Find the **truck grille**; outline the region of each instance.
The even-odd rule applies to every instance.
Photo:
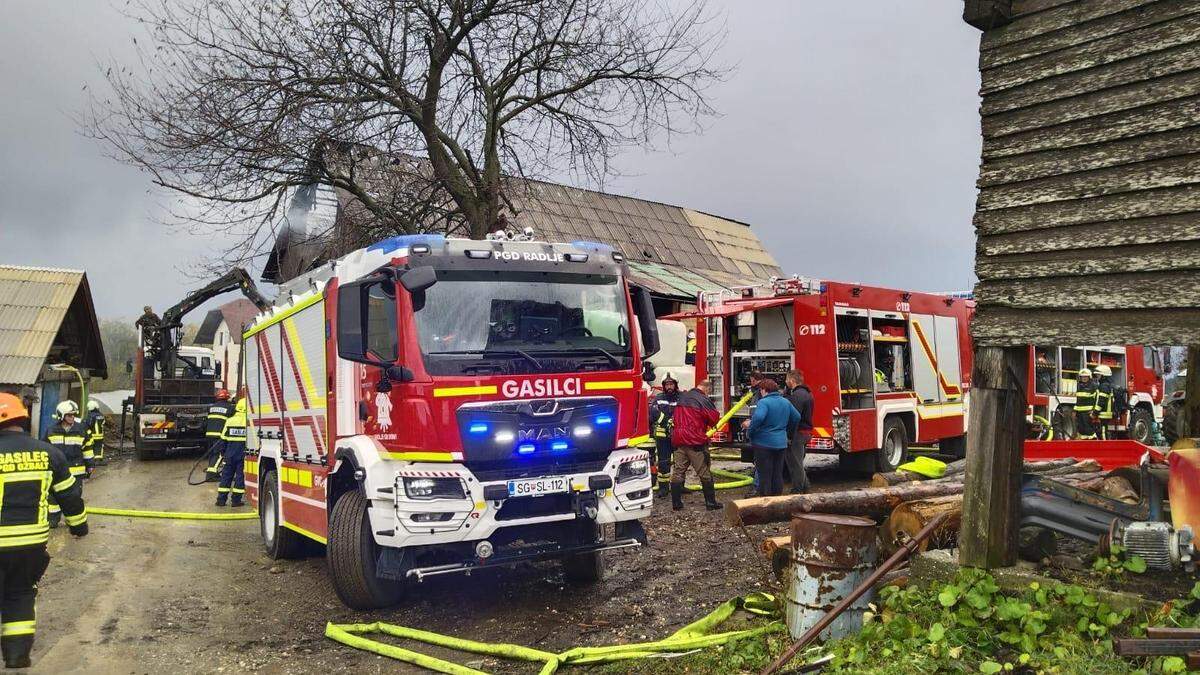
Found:
[[[534,497],[526,497],[512,498],[505,500],[496,515],[497,521],[503,521],[563,514],[573,512],[572,494],[567,493]]]
[[[606,465],[608,458],[600,458],[589,461],[542,462],[525,464],[515,467],[506,462],[503,466],[494,466],[468,464],[475,476],[482,482],[490,482],[540,476],[591,473],[602,472]]]

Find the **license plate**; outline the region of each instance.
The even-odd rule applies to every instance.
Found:
[[[166,433],[159,433],[157,434],[143,434],[143,438],[149,440],[153,440],[164,439],[168,438]]]
[[[556,493],[567,492],[569,488],[569,483],[567,477],[550,477],[548,478],[540,478],[509,481],[507,485],[510,497],[538,496]]]

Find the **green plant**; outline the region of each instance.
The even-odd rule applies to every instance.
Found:
[[[1097,557],[1093,564],[1093,569],[1107,576],[1118,577],[1122,576],[1127,572],[1138,574],[1144,573],[1147,568],[1145,561],[1140,556],[1128,554],[1124,547],[1116,544],[1110,544],[1108,556],[1101,555]]]

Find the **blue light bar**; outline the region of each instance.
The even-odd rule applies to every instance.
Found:
[[[571,242],[571,245],[581,249],[597,252],[609,252],[614,250],[612,246],[604,243],[582,240]]]
[[[412,235],[404,235],[394,236],[380,241],[368,247],[367,251],[378,250],[386,254],[397,250],[401,248],[408,248],[415,244],[424,244],[431,247],[444,245],[445,237],[439,234],[414,234]]]
[[[609,415],[601,415],[595,418],[595,424],[600,425],[607,425],[613,423],[613,418]]]
[[[469,432],[472,434],[483,434],[487,433],[489,428],[486,423],[472,423],[469,427]]]
[[[568,447],[568,443],[565,441],[554,441],[551,445],[551,451],[565,451]]]
[[[534,445],[529,443],[525,443],[518,446],[518,453],[524,455],[528,454],[532,454],[536,449]]]

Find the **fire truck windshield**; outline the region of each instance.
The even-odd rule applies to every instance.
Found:
[[[415,314],[419,341],[430,375],[542,372],[571,372],[583,369],[608,370],[632,367],[629,324],[623,284],[618,276],[574,273],[439,271],[437,283],[424,291],[425,297]]]

